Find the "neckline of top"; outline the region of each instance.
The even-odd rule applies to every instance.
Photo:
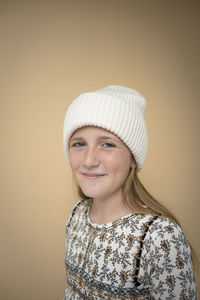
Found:
[[[127,220],[131,217],[137,213],[133,212],[132,212],[114,221],[102,224],[97,224],[91,221],[91,220],[89,216],[92,202],[92,199],[90,199],[86,212],[86,219],[87,221],[93,228],[98,229],[107,229],[115,226],[118,225],[123,222]]]

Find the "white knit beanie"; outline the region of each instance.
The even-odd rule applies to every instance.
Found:
[[[63,135],[64,150],[67,158],[69,161],[69,140],[73,133],[79,128],[90,125],[100,127],[108,130],[115,134],[125,143],[132,153],[137,164],[137,171],[141,170],[143,166],[147,151],[148,142],[146,125],[144,119],[146,102],[143,96],[135,90],[125,87],[117,85],[111,85],[99,90],[92,92],[83,93],[73,101],[66,113],[64,122]]]

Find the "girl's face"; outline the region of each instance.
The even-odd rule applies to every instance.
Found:
[[[101,128],[92,126],[86,126],[75,131],[70,140],[70,164],[73,173],[83,193],[89,197],[96,199],[108,199],[111,197],[121,197],[122,186],[130,171],[130,167],[134,167],[133,159],[130,151],[127,147],[116,135],[111,133],[111,132]]]

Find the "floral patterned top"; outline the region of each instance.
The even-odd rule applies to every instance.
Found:
[[[81,200],[73,209],[69,220],[66,225],[66,268],[67,286],[65,292],[64,300],[81,300],[85,299],[90,300],[119,300],[153,299],[170,300],[172,299],[193,300],[198,300],[197,289],[194,278],[190,249],[186,238],[183,232],[179,226],[167,218],[149,215],[143,215],[134,212],[114,222],[101,225],[93,224],[89,217],[89,212],[92,200]]]

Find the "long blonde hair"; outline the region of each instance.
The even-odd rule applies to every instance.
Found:
[[[151,214],[156,215],[165,216],[176,222],[179,226],[180,225],[176,217],[163,205],[152,196],[147,190],[142,183],[138,177],[137,172],[132,167],[130,171],[130,172],[124,183],[122,187],[123,198],[124,200],[132,210],[138,213],[145,214]]]

